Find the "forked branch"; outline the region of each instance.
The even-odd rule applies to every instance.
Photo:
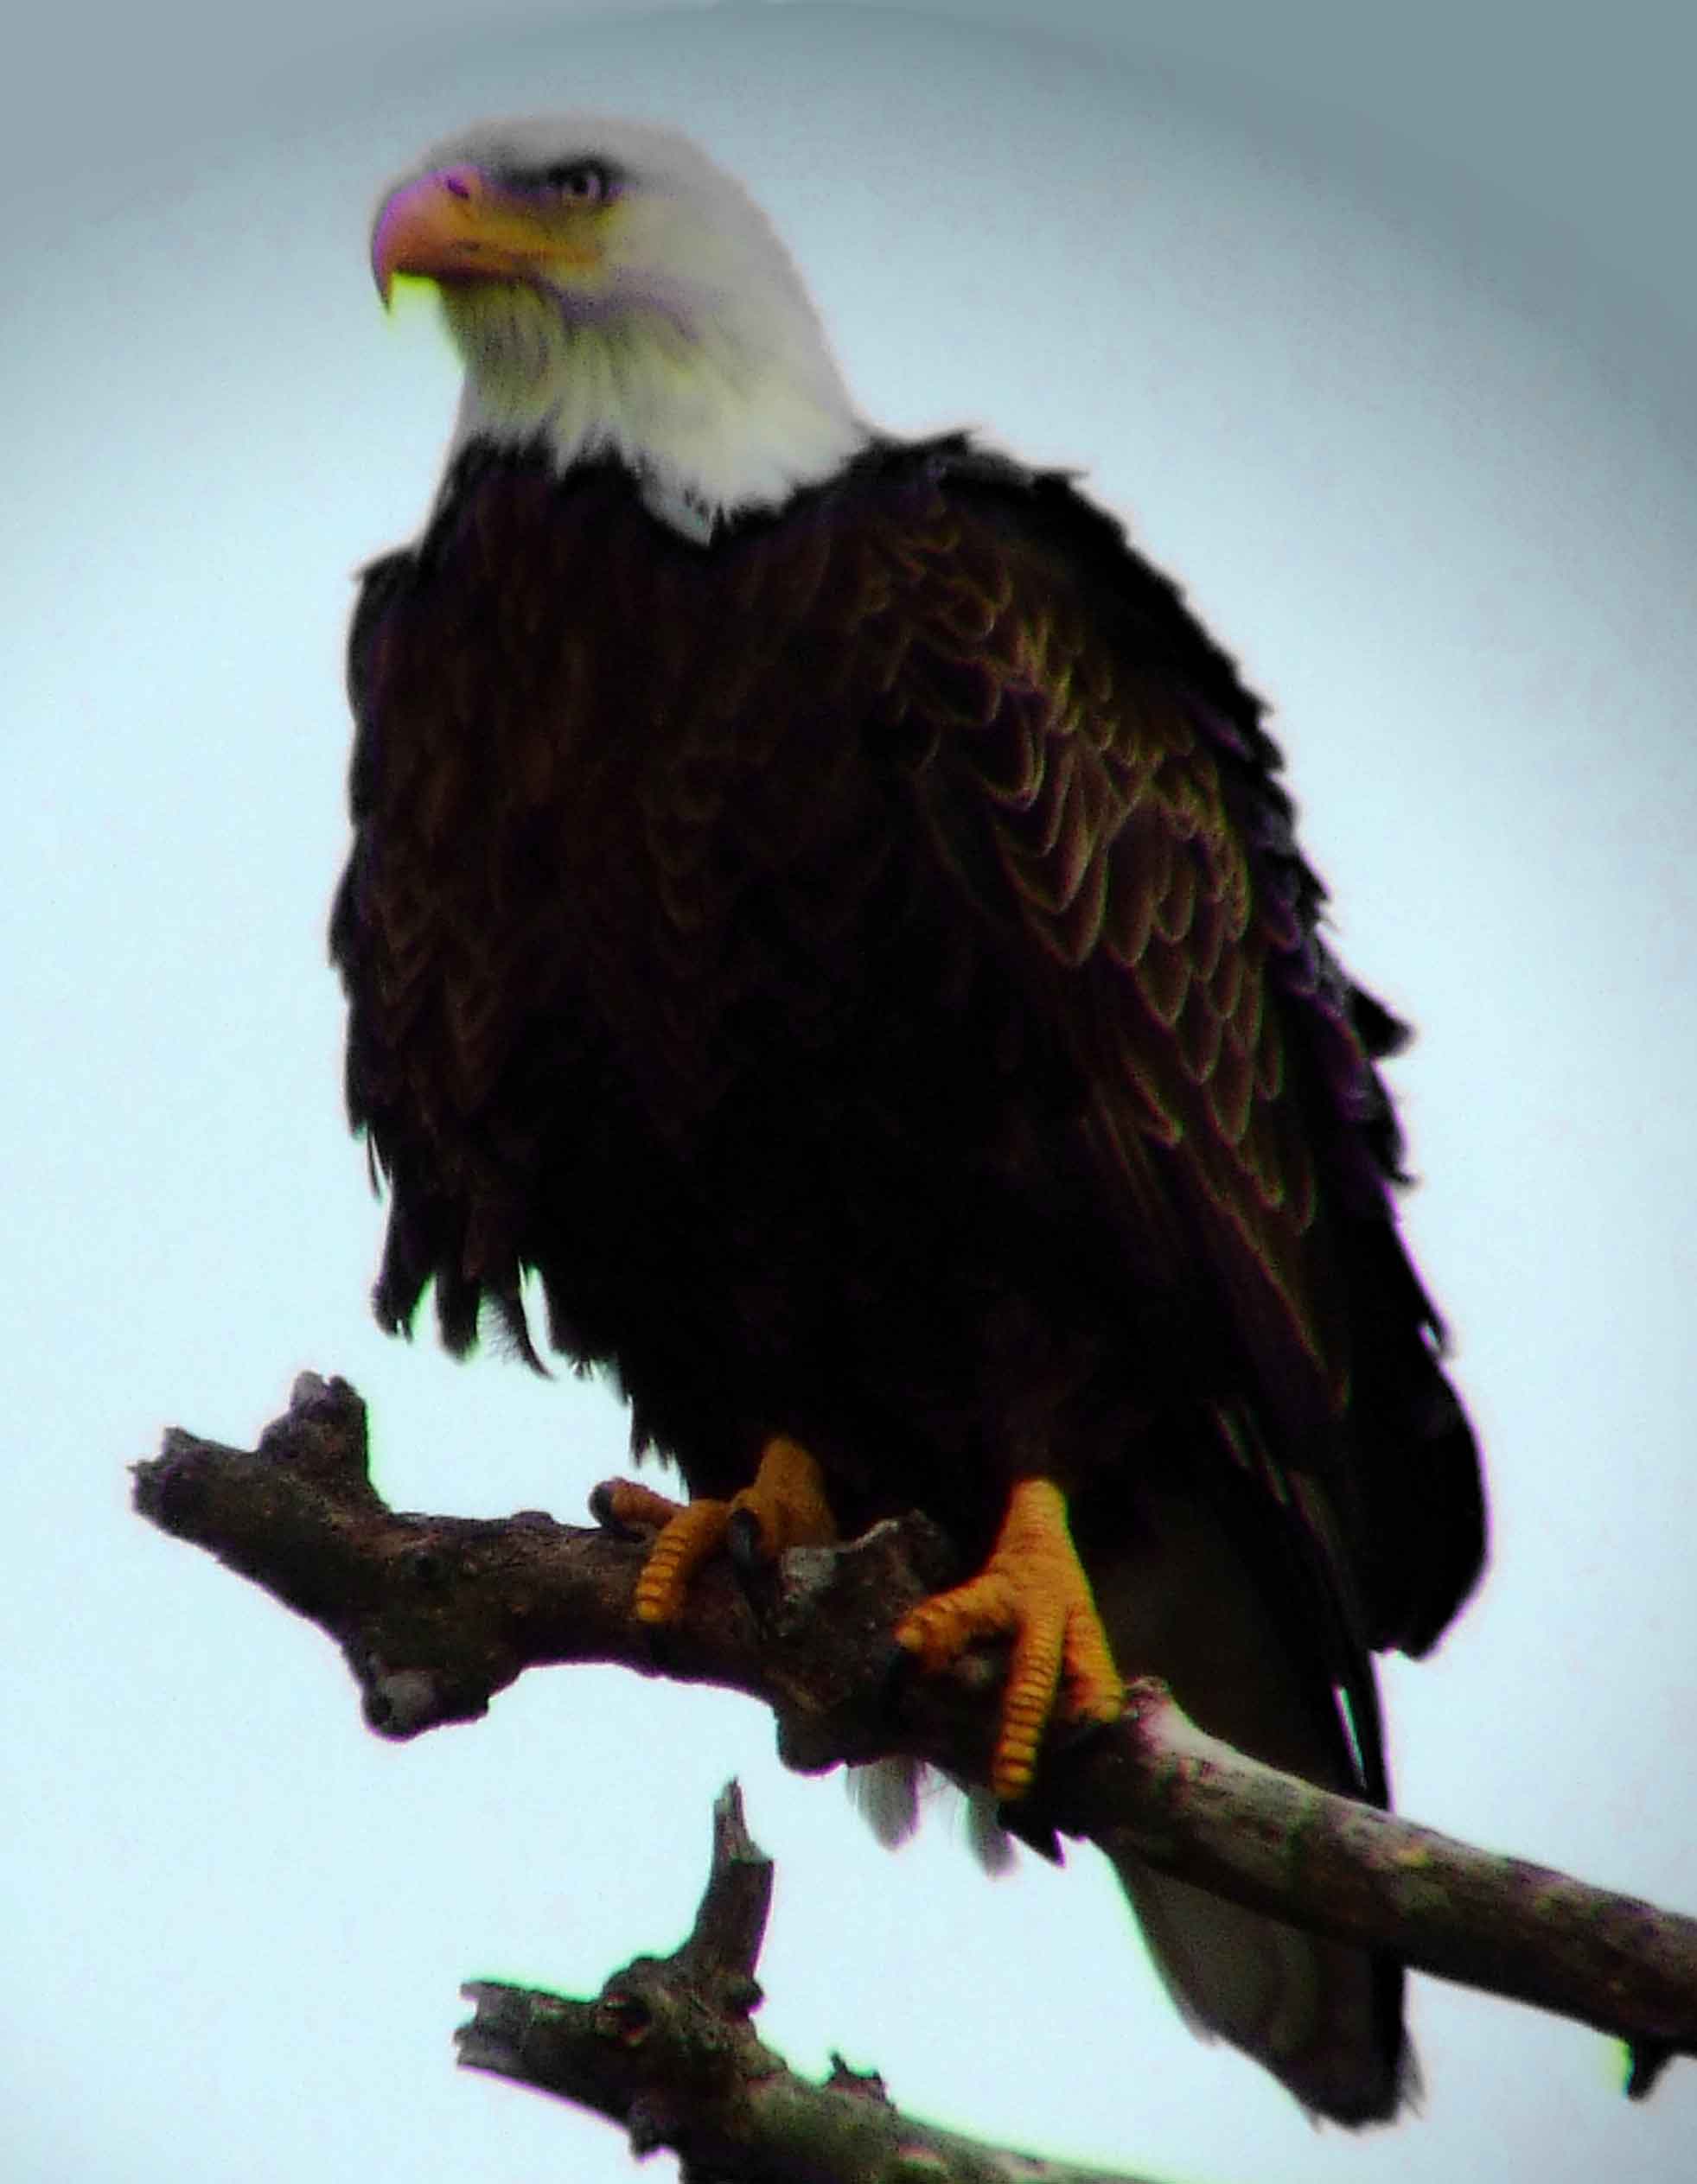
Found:
[[[623,2125],[638,2155],[667,2147],[680,2155],[685,2184],[734,2177],[741,2184],[1139,2184],[1139,2180],[1004,2151],[915,2121],[892,2105],[877,2073],[853,2073],[839,2059],[824,2085],[801,2079],[756,2037],[750,2020],[762,1996],[755,1977],[771,1888],[772,1864],[747,1833],[738,1787],[732,1782],[715,1803],[711,1872],[692,1933],[669,1958],[639,1957],[610,1977],[594,2000],[582,2001],[490,1982],[467,1986],[475,2015],[456,2034],[461,2063],[565,2098]]]

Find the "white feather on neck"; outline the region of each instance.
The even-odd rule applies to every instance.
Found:
[[[558,471],[610,454],[644,479],[653,511],[687,535],[705,537],[721,514],[780,505],[799,487],[826,479],[866,443],[868,436],[822,344],[811,357],[785,343],[759,354],[718,323],[687,329],[658,309],[622,310],[571,322],[558,314],[548,297],[514,290],[494,343],[486,318],[471,353],[450,454],[476,439],[507,445],[542,444]]]

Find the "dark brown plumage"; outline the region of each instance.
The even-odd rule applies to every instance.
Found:
[[[948,442],[874,448],[776,513],[743,516],[704,549],[660,523],[615,462],[555,474],[526,454],[465,454],[421,544],[367,574],[351,646],[355,845],[335,906],[331,943],[349,995],[348,1102],[392,1192],[378,1314],[404,1328],[432,1281],[443,1339],[463,1352],[488,1309],[529,1354],[520,1277],[539,1272],[554,1347],[613,1371],[633,1404],[635,1438],[676,1458],[693,1493],[734,1493],[768,1435],[792,1434],[820,1456],[848,1526],[918,1504],[981,1557],[1015,1475],[1041,1469],[1074,1493],[1075,1531],[1125,1669],[1165,1668],[1203,1724],[1336,1786],[1388,1798],[1368,1650],[1429,1646],[1475,1577],[1483,1536],[1473,1442],[1436,1360],[1438,1326],[1399,1241],[1390,1204],[1397,1133],[1375,1066],[1399,1028],[1338,972],[1316,927],[1322,891],[1298,855],[1260,708],[1173,591],[1069,486]],[[1337,2083],[1296,2057],[1285,2073],[1311,2104],[1358,2119],[1392,2106],[1401,2067],[1399,1969],[1308,1943],[1337,1980],[1368,1977],[1378,2063]],[[1158,1941],[1182,1894],[1147,1876],[1138,1901]],[[1177,1943],[1164,1968],[1193,2008]]]

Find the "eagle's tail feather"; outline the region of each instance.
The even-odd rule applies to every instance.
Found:
[[[1311,2113],[1346,2124],[1358,2125],[1390,2119],[1415,2091],[1416,2070],[1401,2025],[1400,1966],[1237,1906],[1195,1885],[1159,1874],[1133,1857],[1115,1861],[1117,1875],[1141,1926],[1155,1967],[1187,2023],[1203,2038],[1222,2037],[1264,2064]]]
[[[1346,1795],[1377,1794],[1384,1786],[1375,1737],[1369,1736],[1377,1780],[1369,1788],[1324,1663],[1298,1653],[1291,1629],[1267,1605],[1226,1523],[1209,1503],[1190,1494],[1145,1493],[1122,1551],[1090,1568],[1098,1604],[1117,1659],[1128,1673],[1161,1674],[1197,1726],[1251,1755]],[[1196,2031],[1227,2040],[1261,2062],[1313,2113],[1352,2126],[1390,2118],[1415,2092],[1417,2078],[1402,2020],[1403,1966],[1394,1958],[1325,1939],[1161,1874],[1130,1856],[1115,1867],[1167,1990]],[[1363,1656],[1355,1673],[1372,1711],[1371,1671]]]

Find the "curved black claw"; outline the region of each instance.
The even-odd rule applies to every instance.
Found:
[[[615,1481],[604,1480],[593,1488],[588,1498],[589,1512],[598,1526],[613,1536],[623,1540],[635,1541],[645,1536],[643,1531],[629,1524],[617,1515],[614,1505]]]
[[[1640,2100],[1649,2097],[1658,2078],[1677,2052],[1668,2043],[1646,2040],[1633,2043],[1629,2047],[1630,2066],[1625,2089],[1628,2098]]]
[[[745,1507],[734,1510],[728,1519],[724,1552],[730,1563],[743,1602],[760,1627],[764,1628],[781,1594],[778,1558],[766,1548],[759,1519],[754,1512]]]
[[[924,1673],[915,1655],[890,1638],[888,1642],[885,1656],[877,1672],[880,1708],[886,1712],[893,1712],[899,1707],[903,1687],[913,1678]]]
[[[1060,1867],[1065,1863],[1064,1850],[1056,1828],[1030,1810],[1030,1799],[998,1803],[994,1811],[997,1825],[1047,1862]]]
[[[1057,1714],[1051,1721],[1048,1734],[1048,1741],[1052,1756],[1057,1759],[1070,1758],[1082,1754],[1099,1738],[1117,1729],[1122,1716],[1109,1721],[1088,1717],[1064,1717]]]
[[[759,1521],[752,1511],[745,1507],[735,1510],[730,1518],[726,1535],[726,1551],[740,1579],[746,1583],[769,1576],[769,1557],[765,1554]]]
[[[1099,1740],[1117,1729],[1120,1716],[1112,1722],[1086,1717],[1068,1717],[1056,1714],[1048,1726],[1038,1778],[1022,1799],[997,1806],[998,1823],[1041,1856],[1056,1864],[1065,1862],[1061,1834],[1079,1832],[1068,1823],[1066,1786],[1068,1764],[1086,1757]]]

